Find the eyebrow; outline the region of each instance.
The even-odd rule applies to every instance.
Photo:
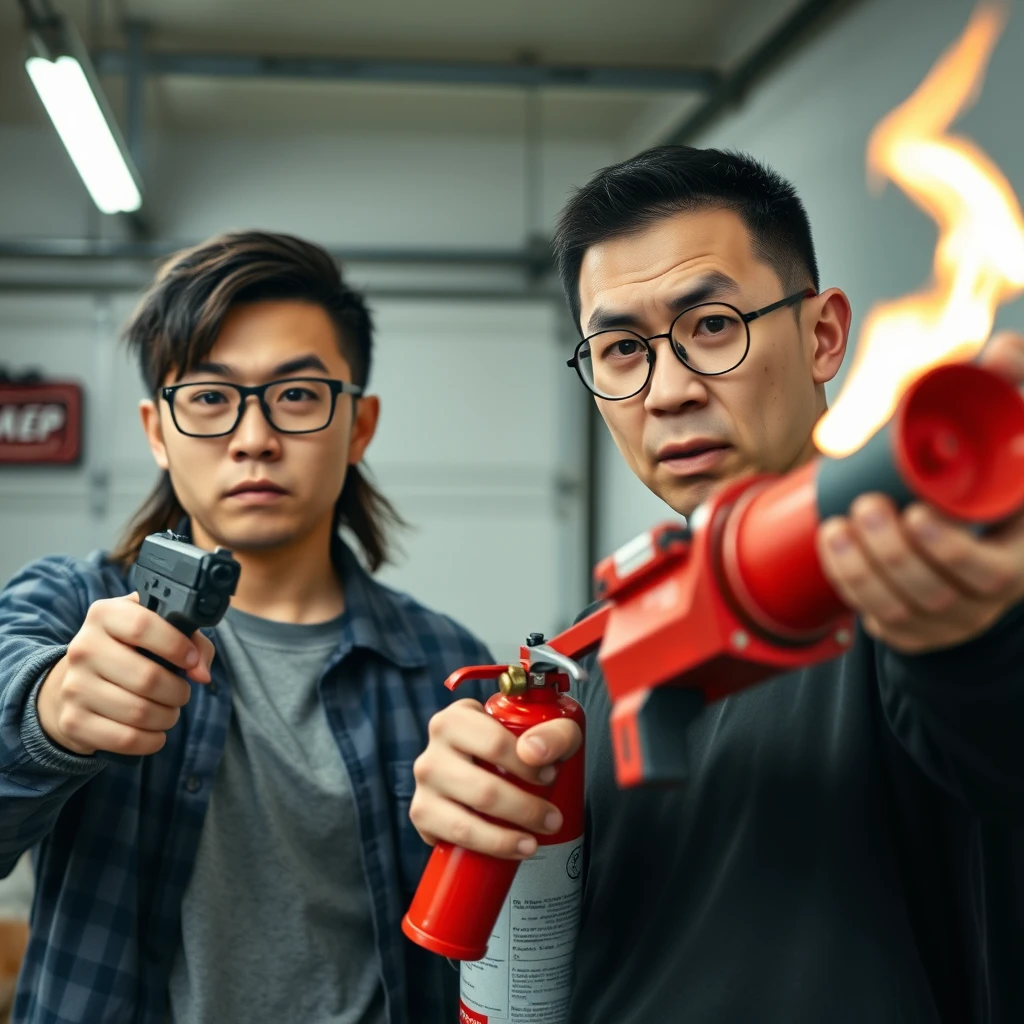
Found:
[[[309,354],[286,361],[273,368],[270,372],[269,377],[274,378],[286,376],[305,370],[318,370],[324,373],[329,373],[328,369],[319,357]],[[238,377],[243,376],[237,369],[228,364],[209,361],[205,361],[197,364],[192,368],[191,373],[198,374],[208,374],[226,377]]]
[[[718,298],[735,295],[739,289],[737,282],[724,273],[714,271],[705,274],[690,284],[687,290],[678,295],[667,303],[668,309],[673,313],[677,313],[690,306]],[[588,334],[619,327],[630,328],[641,326],[641,317],[626,311],[609,310],[599,307],[594,311],[587,324]]]

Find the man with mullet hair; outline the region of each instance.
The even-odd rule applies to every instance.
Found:
[[[619,791],[614,780],[608,697],[594,658],[579,696],[587,713],[586,878],[570,1018],[573,1024],[1018,1024],[1024,1020],[1024,667],[1024,514],[981,537],[918,504],[898,512],[884,496],[868,494],[819,529],[819,551],[826,574],[860,619],[855,642],[843,658],[776,678],[708,705],[687,730],[691,776],[685,788]],[[750,472],[786,473],[814,456],[812,433],[846,349],[852,311],[843,291],[821,287],[807,216],[792,187],[771,170],[742,154],[663,146],[601,171],[568,202],[559,224],[554,249],[567,300],[581,334],[571,365],[593,397],[620,452],[636,476],[675,513],[688,517],[720,485]],[[560,828],[558,809],[480,766],[484,759],[529,782],[547,782],[581,738],[575,724],[557,720],[513,738],[469,699],[437,713],[427,751],[417,760],[412,817],[426,841],[449,840],[495,856],[524,858],[536,851],[536,835]],[[1007,333],[993,339],[982,357],[988,367],[1024,382],[1024,337]]]
[[[457,974],[445,963],[402,939],[399,924],[429,852],[407,819],[414,758],[425,746],[428,718],[451,699],[442,682],[456,668],[492,658],[459,624],[374,581],[371,573],[387,560],[395,512],[359,467],[377,426],[380,402],[365,392],[371,368],[372,321],[361,296],[346,285],[327,251],[292,236],[246,232],[217,237],[167,262],[125,329],[150,397],[141,403],[142,423],[161,477],[116,550],[82,559],[54,555],[29,565],[0,594],[0,874],[6,875],[24,851],[33,849],[37,883],[30,939],[12,1017],[18,1024],[449,1024],[455,1011]],[[170,527],[202,548],[229,547],[242,567],[236,594],[221,626],[188,638],[139,602],[127,576],[147,535]],[[338,533],[344,527],[361,547],[364,566]],[[178,667],[179,675],[145,657],[139,648]]]

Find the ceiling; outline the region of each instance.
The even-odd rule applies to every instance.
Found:
[[[129,19],[147,22],[147,48],[163,52],[272,54],[444,61],[521,62],[621,67],[729,70],[799,6],[799,0],[521,0],[509,4],[474,0],[289,0],[52,0],[72,19],[89,46],[124,48],[123,24]],[[345,131],[519,137],[526,131],[527,90],[506,86],[464,86],[167,75],[150,77],[146,95],[146,128],[178,135],[262,131],[278,134]],[[617,146],[647,145],[683,119],[703,98],[698,92],[619,91],[560,87],[540,90],[534,100],[539,134],[546,139],[586,140]],[[21,17],[13,0],[0,4],[0,123],[43,124],[46,119],[23,71]],[[116,112],[123,113],[122,76],[107,75],[102,81]]]

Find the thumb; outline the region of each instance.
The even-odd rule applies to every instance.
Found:
[[[538,767],[566,760],[578,750],[582,741],[582,732],[576,723],[568,719],[558,719],[542,723],[524,732],[517,741],[516,750],[517,756],[525,763],[534,767]]]
[[[978,365],[990,370],[1018,385],[1024,384],[1024,335],[1010,331],[1001,331],[994,335],[988,342],[978,358]]]

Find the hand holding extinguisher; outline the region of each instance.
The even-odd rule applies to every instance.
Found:
[[[704,704],[787,671],[843,655],[853,640],[853,616],[824,573],[817,550],[818,527],[828,516],[845,514],[859,494],[885,494],[898,508],[919,500],[958,520],[984,528],[1018,513],[1024,501],[1024,403],[1013,385],[976,366],[951,364],[935,368],[907,389],[889,425],[855,453],[840,459],[818,458],[781,477],[743,477],[719,489],[686,523],[668,522],[649,530],[604,560],[594,571],[599,608],[545,645],[523,648],[521,668],[531,686],[518,695],[528,703],[553,706],[559,665],[599,646],[598,658],[613,707],[610,722],[619,786],[685,781],[688,771],[684,739],[686,728]],[[561,898],[535,883],[518,894],[517,864],[443,846],[434,854],[405,923],[405,933],[423,946],[468,960],[479,952],[490,921],[499,918],[488,951],[488,975],[463,962],[461,1020],[472,1024],[506,1019],[560,1021],[562,1006],[549,1004],[541,1016],[524,1000],[541,990],[562,992],[557,908]],[[552,953],[553,973],[532,989],[515,972],[538,953]],[[516,729],[516,705],[503,705],[499,720]],[[506,696],[521,678],[514,665],[502,678]],[[507,995],[480,981],[501,974]],[[500,667],[468,670],[478,679],[494,676]],[[571,874],[579,865],[573,848],[564,868]],[[574,930],[571,902],[563,905]],[[454,687],[465,674],[456,673],[447,684]],[[514,878],[510,902],[501,902]]]
[[[526,862],[493,857],[440,841],[435,847],[403,925],[404,934],[425,948],[462,962],[460,1019],[465,1022],[496,1022],[509,1019],[515,1006],[518,1020],[549,1020],[568,1004],[574,950],[582,892],[584,751],[582,746],[564,762],[551,786],[531,785],[495,765],[482,765],[527,791],[544,795],[562,814],[562,827],[553,834],[537,836],[538,851]],[[584,715],[578,703],[566,694],[571,681],[584,682],[586,672],[570,658],[543,644],[543,636],[535,633],[521,650],[521,663],[509,666],[476,666],[455,672],[445,683],[451,690],[467,679],[498,678],[499,691],[488,700],[483,710],[516,736],[551,719],[566,718],[584,727]]]

